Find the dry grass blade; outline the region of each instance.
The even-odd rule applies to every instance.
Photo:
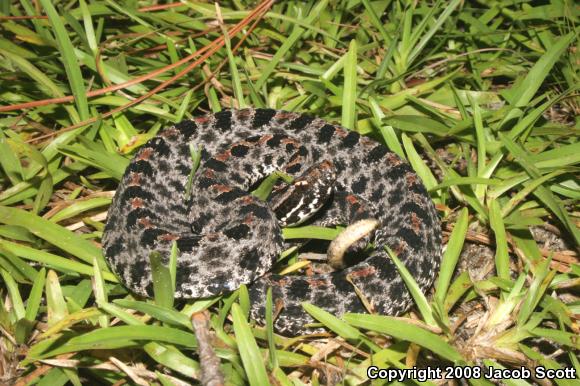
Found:
[[[40,136],[28,141],[33,142],[41,140],[94,123],[99,119],[106,118],[137,104],[156,94],[192,70],[197,67],[218,50],[225,44],[224,37],[220,37],[197,52],[171,65],[146,75],[121,84],[104,89],[87,93],[88,97],[100,95],[113,91],[123,89],[135,84],[137,84],[161,74],[188,62],[197,57],[195,60],[168,80],[160,84],[145,94],[122,106],[105,113],[98,117],[91,118],[59,130],[53,133]],[[271,0],[266,0],[259,5],[248,17],[244,19],[228,32],[233,35],[238,33],[253,20],[258,19],[262,16],[273,3]],[[74,97],[70,97],[56,98],[49,100],[11,106],[0,107],[0,112],[24,109],[34,107],[55,103],[62,103],[74,100]]]

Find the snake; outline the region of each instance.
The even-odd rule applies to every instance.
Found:
[[[139,296],[154,297],[150,257],[156,251],[166,265],[176,244],[175,299],[195,299],[227,294],[246,284],[251,303],[250,316],[259,323],[265,320],[267,291],[271,289],[276,311],[274,327],[280,334],[297,335],[311,332],[314,320],[301,304],[307,302],[339,317],[346,313],[365,313],[371,311],[379,314],[396,315],[406,311],[412,303],[412,297],[387,249],[397,256],[424,293],[432,286],[441,260],[441,227],[434,204],[421,180],[409,164],[377,140],[310,115],[273,109],[230,109],[185,120],[161,131],[136,151],[119,183],[108,212],[102,239],[103,251],[108,264],[124,286]],[[315,269],[308,267],[292,274],[278,274],[281,252],[291,247],[304,245],[305,240],[284,240],[281,228],[299,225],[345,226],[368,219],[376,222],[377,227],[349,248],[339,269]],[[276,182],[267,200],[256,198],[251,191],[274,172],[281,172],[292,180]],[[192,154],[199,157],[197,169]]]

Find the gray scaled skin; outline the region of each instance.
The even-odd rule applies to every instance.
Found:
[[[266,109],[246,109],[225,111],[185,121],[166,129],[139,150],[125,172],[110,208],[102,242],[106,259],[123,284],[139,295],[152,296],[152,281],[149,259],[150,252],[159,251],[167,263],[173,240],[181,251],[177,263],[176,298],[201,298],[233,291],[243,284],[250,284],[251,316],[258,321],[264,321],[266,290],[271,287],[274,301],[284,306],[274,323],[278,332],[293,335],[313,331],[304,326],[314,320],[302,309],[301,302],[309,302],[337,316],[350,312],[366,312],[353,284],[378,313],[394,315],[405,311],[411,303],[411,296],[383,246],[389,246],[406,266],[424,292],[431,286],[440,263],[440,225],[434,206],[425,188],[410,166],[380,143],[319,119],[296,113]],[[378,220],[379,225],[370,240],[376,247],[365,259],[338,271],[323,274],[282,276],[268,273],[282,250],[293,244],[282,241],[280,225],[299,223],[307,218],[309,224],[326,226],[351,223],[368,218]],[[282,170],[303,182],[278,190],[269,202],[263,202],[247,193],[255,183],[275,170]],[[187,182],[192,168],[190,144],[203,148],[201,165],[193,180],[190,199],[186,196]],[[313,173],[334,187],[313,181]]]

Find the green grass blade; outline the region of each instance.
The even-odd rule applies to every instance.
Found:
[[[108,270],[100,249],[90,242],[82,238],[76,234],[60,226],[24,210],[15,208],[0,206],[0,223],[21,226],[27,229],[33,234],[39,237],[86,262],[92,264],[93,258],[97,258],[101,270]]]
[[[295,44],[305,31],[305,29],[296,25],[288,38],[286,38],[284,42],[271,59],[262,71],[260,76],[255,85],[256,89],[261,89],[272,73],[280,61]],[[308,16],[304,21],[308,25],[314,24],[314,22],[322,11],[327,7],[328,0],[322,0],[314,5]]]
[[[429,190],[434,188],[437,184],[437,181],[433,174],[419,155],[414,147],[412,142],[410,138],[404,134],[402,136],[403,146],[407,154],[407,158],[415,171],[418,174],[422,181]]]
[[[172,308],[174,299],[174,292],[172,286],[171,274],[168,267],[163,264],[163,260],[161,254],[156,251],[152,251],[149,256],[151,267],[151,271],[153,279],[153,288],[155,303],[160,306],[170,309]]]
[[[351,129],[355,129],[357,90],[357,44],[356,40],[351,40],[348,50],[346,54],[346,59],[344,65],[344,83],[342,93],[343,96],[342,101],[342,117],[341,122],[342,126]]]
[[[491,199],[489,205],[490,225],[495,234],[496,248],[495,261],[498,277],[509,280],[510,276],[509,267],[509,257],[507,240],[505,227],[498,202],[494,199]]]
[[[98,44],[93,25],[92,18],[90,11],[86,4],[85,0],[80,0],[79,5],[82,13],[83,23],[88,44],[94,54],[98,49]]]
[[[97,197],[92,199],[82,200],[77,201],[59,211],[49,218],[50,222],[56,223],[69,218],[77,216],[85,212],[98,208],[105,206],[110,205],[112,199],[107,197]]]
[[[344,314],[344,321],[356,327],[365,329],[389,335],[401,340],[414,342],[420,346],[428,349],[443,358],[452,362],[462,361],[462,355],[454,348],[437,335],[421,328],[393,317],[373,315],[351,314]]]
[[[356,340],[361,339],[362,335],[360,331],[320,308],[308,303],[302,303],[302,307],[312,316],[338,335],[348,340]]]
[[[233,107],[244,108],[248,107],[244,97],[243,87],[242,86],[241,79],[234,55],[232,51],[231,42],[227,29],[223,24],[223,20],[220,15],[218,18],[220,22],[220,25],[224,39],[227,57],[228,59],[234,94],[235,98],[237,102],[237,106],[231,106]],[[221,14],[218,2],[216,5],[216,11]]]
[[[16,243],[0,239],[0,247],[4,248],[10,252],[24,259],[41,263],[53,269],[66,273],[75,272],[90,276],[93,274],[93,267],[82,263],[40,250]],[[104,279],[110,282],[118,282],[118,279],[110,272],[107,270],[102,272]]]
[[[95,300],[98,303],[106,303],[108,300],[108,296],[104,281],[96,259],[94,259],[93,264],[93,273],[94,271],[93,280],[93,284]],[[109,320],[106,314],[99,316],[99,325],[103,328],[109,327]]]
[[[409,55],[408,59],[408,63],[412,63],[415,59],[421,52],[431,39],[436,32],[440,29],[443,24],[449,17],[454,10],[461,1],[462,0],[452,0],[443,11],[439,16],[435,22],[427,32],[414,47]]]
[[[50,0],[40,0],[40,3],[44,9],[54,32],[64,66],[70,85],[81,120],[85,120],[89,118],[89,112],[84,82],[79,63],[74,53],[74,47],[58,13]]]
[[[373,121],[376,126],[379,130],[389,149],[395,153],[403,159],[406,159],[403,149],[399,140],[392,126],[382,124],[382,120],[385,116],[375,98],[369,96],[369,101],[371,109],[373,116]]]
[[[528,320],[536,308],[555,275],[557,272],[549,270],[551,259],[549,258],[540,262],[534,271],[534,277],[520,308],[517,318],[517,324],[522,327]]]
[[[159,364],[179,373],[187,377],[199,380],[201,376],[201,372],[199,363],[193,360],[187,355],[180,351],[175,346],[153,342],[150,342],[144,345],[144,351]]]
[[[468,272],[464,271],[459,275],[456,279],[449,287],[447,291],[447,296],[445,299],[443,306],[443,311],[448,312],[456,303],[469,289],[473,287],[473,284],[470,277]]]
[[[16,152],[12,150],[7,139],[2,131],[0,131],[0,164],[5,174],[9,179],[13,186],[22,181],[24,175],[22,167],[18,156]]]
[[[540,328],[538,327],[529,332],[535,335],[542,337],[566,346],[576,350],[580,349],[580,342],[578,342],[578,335],[564,331],[551,329],[547,328]]]
[[[38,273],[34,282],[28,298],[26,309],[25,318],[30,321],[36,320],[38,313],[46,280],[46,269],[42,268]]]
[[[197,344],[193,333],[188,333],[174,328],[148,325],[140,326],[119,326],[99,329],[77,336],[73,337],[59,347],[45,354],[44,357],[50,357],[64,353],[84,350],[103,349],[110,349],[135,346],[142,346],[137,342],[142,341],[163,342],[173,344],[184,347],[195,348]]]
[[[269,354],[269,368],[276,369],[279,365],[278,358],[276,354],[276,346],[274,336],[274,325],[273,318],[274,308],[272,296],[272,288],[267,288],[266,301],[265,313],[266,327],[266,332],[268,344]]]
[[[12,306],[14,313],[16,319],[19,320],[25,317],[25,313],[26,315],[24,304],[21,295],[19,291],[17,282],[14,279],[7,271],[0,267],[0,275],[3,279],[9,294],[12,302]]]
[[[575,242],[580,245],[580,231],[572,221],[563,205],[550,191],[550,190],[541,185],[537,187],[534,193],[558,218],[563,223],[574,238]],[[540,173],[530,160],[526,152],[520,147],[503,134],[499,133],[500,138],[506,147],[514,156],[521,167],[533,178],[540,178]]]
[[[191,330],[191,323],[189,317],[177,311],[156,304],[124,299],[116,299],[113,304],[136,310],[153,317],[163,322],[171,324],[180,327],[184,327]]]
[[[416,282],[413,277],[402,262],[398,258],[394,252],[389,247],[385,247],[388,253],[395,264],[398,270],[414,300],[425,322],[432,326],[438,326],[433,316],[433,311],[425,296]]]
[[[8,250],[0,246],[0,266],[4,268],[15,280],[22,283],[25,282],[31,282],[35,280],[37,275],[37,271],[32,267],[24,260],[15,254]]]
[[[443,257],[438,279],[435,288],[436,288],[435,297],[439,304],[443,305],[444,301],[448,294],[447,291],[458,260],[462,250],[469,223],[469,216],[467,208],[463,208],[460,213],[454,227],[446,247]]]
[[[58,276],[55,271],[49,270],[48,272],[45,291],[47,304],[48,324],[53,325],[65,318],[68,314],[67,304],[63,296],[61,287]]]
[[[571,32],[566,35],[559,37],[556,41],[535,64],[518,86],[510,90],[511,97],[510,98],[511,105],[518,107],[525,107],[532,99],[555,64],[561,57],[569,45],[575,38],[575,34]]]
[[[269,384],[268,376],[264,364],[264,360],[253,336],[250,328],[244,316],[242,309],[238,304],[234,303],[232,307],[233,324],[238,348],[243,365],[250,385],[265,385]]]
[[[301,227],[283,228],[282,233],[285,240],[298,239],[303,238],[310,239],[333,240],[340,234],[341,230],[317,226],[303,226]]]

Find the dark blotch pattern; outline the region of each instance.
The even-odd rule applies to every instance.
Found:
[[[260,109],[255,111],[254,120],[252,126],[255,129],[261,128],[263,126],[267,125],[271,123],[272,119],[276,114],[276,110],[270,109]]]
[[[287,137],[279,134],[277,134],[273,136],[267,141],[267,145],[271,147],[276,147],[280,146],[281,141],[285,138]]]
[[[156,157],[158,157],[163,158],[168,156],[168,155],[171,151],[169,146],[166,141],[163,137],[154,137],[149,144],[153,149],[155,153]]]
[[[293,294],[300,298],[304,298],[308,292],[309,290],[309,286],[307,282],[305,281],[300,280],[296,280],[288,287],[288,291]]]
[[[155,213],[154,213],[150,210],[146,208],[137,208],[129,213],[127,217],[127,226],[132,227],[136,226],[137,222],[138,224],[139,219],[142,219],[149,218],[149,219],[157,217]]]
[[[150,162],[145,161],[141,161],[137,160],[137,161],[130,163],[127,169],[126,170],[125,174],[130,173],[139,173],[149,177],[152,176],[154,172]]]
[[[196,132],[197,127],[195,123],[191,120],[186,120],[179,123],[175,126],[176,129],[180,131],[185,138],[191,138]]]
[[[219,172],[223,172],[223,171],[227,170],[227,166],[225,163],[214,158],[210,158],[206,163],[205,166]]]
[[[145,201],[153,200],[154,196],[151,192],[144,191],[138,186],[128,186],[124,191],[122,194],[122,200],[129,202],[134,198],[140,198]]]
[[[234,156],[239,157],[243,157],[248,153],[249,149],[247,146],[240,144],[237,145],[232,147],[231,150],[231,154]]]
[[[343,140],[343,141],[342,145],[346,148],[351,148],[358,143],[360,136],[359,134],[353,131],[352,131],[348,133],[348,134]]]
[[[378,313],[395,315],[405,311],[413,301],[395,266],[384,250],[387,245],[396,252],[424,293],[432,285],[439,264],[441,237],[437,214],[426,190],[408,164],[389,151],[386,147],[356,133],[312,117],[269,109],[226,110],[182,122],[168,129],[149,141],[130,163],[122,179],[110,208],[102,241],[105,257],[123,284],[138,295],[153,296],[153,285],[149,257],[152,252],[160,253],[163,261],[168,262],[174,240],[180,251],[177,263],[176,298],[200,298],[234,291],[243,284],[248,284],[252,318],[263,322],[267,289],[272,288],[273,301],[283,306],[273,325],[279,333],[292,334],[312,332],[304,326],[314,320],[300,305],[304,302],[311,303],[338,317],[347,312],[366,312],[356,290],[372,304]],[[305,240],[283,240],[280,229],[281,224],[328,225],[349,224],[361,218],[373,218],[379,221],[379,227],[350,249],[356,252],[363,250],[367,241],[376,247],[345,260],[347,268],[329,273],[296,273],[284,276],[267,274],[285,248],[301,245]],[[262,202],[249,194],[248,189],[261,181],[274,170],[283,170],[294,178],[294,184],[278,183],[268,202]],[[190,146],[202,149],[202,161],[192,181],[190,193],[185,192],[192,166]]]
[[[232,202],[237,199],[246,196],[247,193],[239,189],[232,189],[231,191],[218,194],[215,198],[216,202],[218,202],[224,204]]]
[[[250,233],[250,229],[247,225],[243,224],[240,224],[225,230],[224,233],[227,236],[235,240],[240,240],[238,239],[246,238],[249,233]]]
[[[199,235],[189,235],[179,238],[176,242],[177,246],[180,252],[185,252],[192,251],[194,248],[199,246],[199,243],[203,236]]]
[[[360,178],[352,183],[351,188],[353,193],[358,194],[362,193],[366,190],[369,179],[365,176],[360,176]]]
[[[223,132],[226,132],[230,130],[231,126],[231,111],[227,110],[215,114],[215,128]]]
[[[165,233],[165,231],[161,229],[157,228],[149,228],[144,230],[142,234],[141,241],[142,244],[150,247],[155,245],[158,237],[163,234]],[[147,259],[149,259],[149,255],[148,254]]]
[[[244,258],[238,263],[241,268],[253,271],[257,268],[260,261],[260,257],[254,249],[253,251],[249,251]]]
[[[270,218],[271,214],[267,208],[254,203],[250,204],[248,204],[240,208],[240,213],[245,215],[248,214],[252,214],[259,218],[264,219]]]
[[[377,145],[376,147],[371,150],[365,158],[365,161],[368,163],[376,162],[382,159],[388,152],[387,148],[381,145]]]
[[[328,124],[322,127],[319,132],[317,138],[318,143],[322,144],[327,143],[328,143],[333,136],[335,132],[336,131],[335,126]]]
[[[105,253],[106,255],[110,256],[114,256],[118,254],[123,249],[123,245],[122,240],[116,240],[116,241],[112,243],[106,248]]]
[[[289,125],[288,129],[291,130],[300,130],[308,126],[314,119],[313,117],[306,115],[302,115],[296,119]]]
[[[301,167],[299,164],[296,164],[291,166],[286,169],[286,172],[292,174],[292,173],[296,173],[300,171]]]

